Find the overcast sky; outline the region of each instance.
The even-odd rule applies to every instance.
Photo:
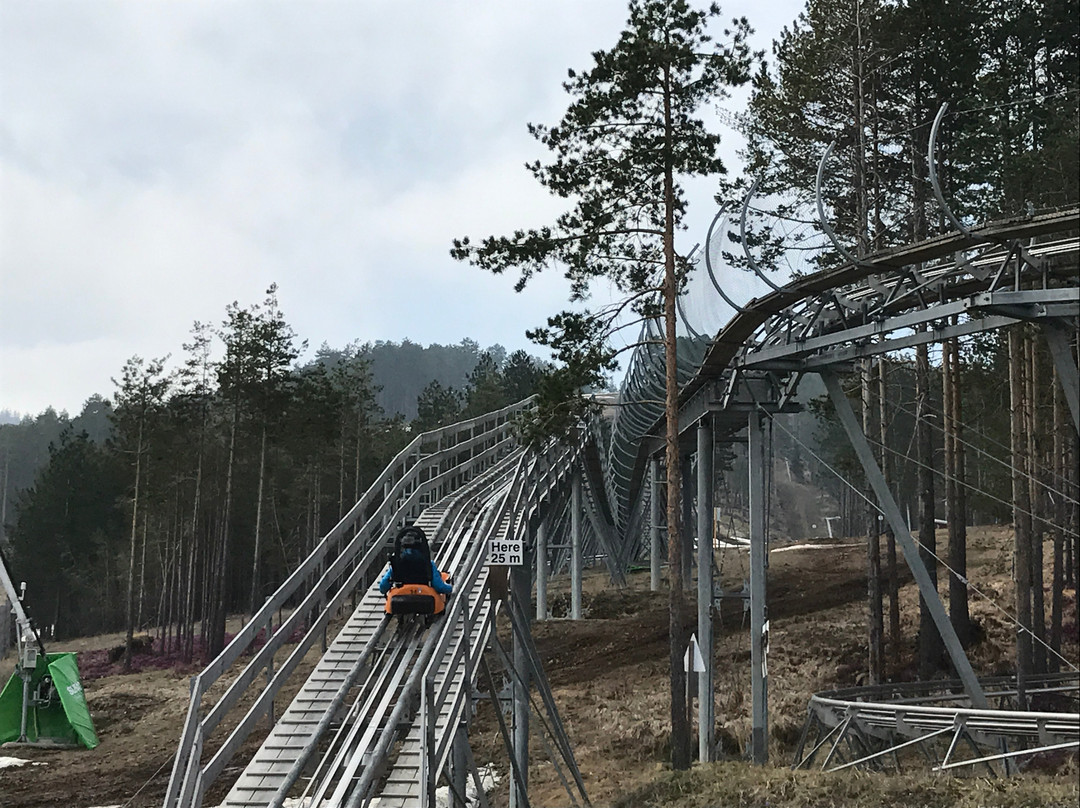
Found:
[[[546,153],[526,132],[526,122],[557,122],[568,101],[561,85],[568,67],[589,68],[591,51],[612,46],[626,21],[626,0],[267,0],[0,1],[0,408],[34,415],[50,406],[76,415],[90,394],[109,395],[127,357],[179,357],[195,320],[220,325],[228,303],[256,304],[274,282],[287,321],[312,347],[378,340],[455,343],[464,338],[542,353],[523,333],[566,305],[567,283],[554,272],[515,295],[512,276],[494,277],[448,258],[453,237],[479,237],[548,222],[562,209],[522,167]],[[725,2],[724,16],[746,15],[757,30],[756,46],[763,49],[803,6],[794,0]],[[702,241],[712,212],[706,192],[691,211],[689,241]],[[737,143],[727,130],[725,154]]]

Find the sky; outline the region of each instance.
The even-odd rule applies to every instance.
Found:
[[[623,0],[0,0],[0,409],[34,415],[49,407],[75,415],[91,395],[111,396],[126,359],[168,357],[175,367],[196,321],[219,326],[233,301],[245,307],[261,302],[273,282],[286,320],[311,348],[381,340],[455,344],[464,338],[544,355],[523,333],[566,305],[568,285],[558,272],[543,273],[517,295],[514,275],[492,275],[448,257],[454,237],[500,234],[549,222],[564,209],[523,167],[548,154],[527,132],[526,123],[556,123],[568,103],[561,85],[568,68],[588,69],[591,52],[614,45],[627,17]],[[740,0],[723,4],[724,18],[746,15],[755,28],[754,47],[764,50],[803,7],[794,0]],[[685,250],[703,238],[714,211],[708,188],[693,189]],[[731,170],[737,169],[737,135],[726,129],[722,152]]]

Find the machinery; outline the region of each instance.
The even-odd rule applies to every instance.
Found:
[[[6,562],[0,552],[0,578],[15,616],[17,658],[14,672],[7,684],[0,692],[0,743],[55,747],[84,746],[90,750],[99,744],[85,698],[74,653],[47,653],[40,637],[23,607],[25,582],[16,590]]]

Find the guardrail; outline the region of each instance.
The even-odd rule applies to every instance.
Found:
[[[936,771],[983,764],[994,774],[993,762],[1000,762],[1008,774],[1017,757],[1080,747],[1080,712],[1056,712],[1004,708],[1016,703],[1020,694],[1015,677],[998,677],[979,680],[988,701],[997,701],[1003,709],[972,709],[959,681],[936,681],[854,688],[817,694],[811,698],[806,721],[792,768],[809,768],[821,750],[829,747],[820,768],[835,771],[858,766],[880,767],[889,759],[899,768],[899,751],[917,746]],[[1080,674],[1072,673],[1031,677],[1024,682],[1023,696],[1032,703],[1068,702],[1076,706],[1080,693]],[[959,758],[961,741],[974,753],[971,757]],[[811,750],[804,756],[803,752],[812,732],[817,734]],[[949,741],[940,755],[946,737]]]
[[[514,446],[513,418],[534,405],[530,399],[491,414],[419,435],[399,453],[353,507],[324,538],[216,658],[192,680],[189,706],[163,804],[165,808],[187,808],[200,805],[204,794],[264,714],[272,716],[273,701],[317,638],[322,636],[330,620],[372,570],[397,522],[415,517],[421,508],[452,492],[508,454]],[[227,734],[207,764],[201,762],[208,740],[261,675],[265,674],[265,686],[233,730]],[[237,675],[220,698],[203,708],[210,690],[251,646],[264,627],[267,641]],[[317,615],[306,624],[306,633],[281,667],[275,670],[274,658],[309,615]],[[303,594],[301,603],[274,629],[273,613]]]
[[[420,773],[421,807],[433,806],[436,782],[448,759],[455,730],[475,680],[479,661],[495,623],[496,609],[488,602],[488,580],[485,574],[477,592],[473,590],[485,569],[488,541],[492,534],[501,534],[503,525],[520,506],[523,482],[527,477],[527,458],[523,455],[514,474],[509,490],[494,502],[491,514],[472,541],[465,567],[463,594],[451,604],[438,644],[423,670],[419,718],[421,730],[421,768]],[[447,715],[442,735],[436,735],[436,721],[444,711]],[[444,672],[441,686],[436,690],[435,682],[440,671]]]

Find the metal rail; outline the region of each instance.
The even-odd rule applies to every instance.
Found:
[[[812,699],[792,768],[810,768],[822,750],[829,747],[819,768],[835,771],[851,767],[881,768],[888,763],[899,770],[902,750],[920,751],[936,771],[980,765],[997,774],[992,764],[999,763],[1003,774],[1008,773],[1016,758],[1080,747],[1080,712],[1066,710],[1070,704],[1075,710],[1080,694],[1080,676],[1074,673],[1033,677],[1025,681],[1025,692],[1031,700],[1059,710],[1030,711],[1015,709],[1017,690],[1015,677],[999,677],[980,680],[987,699],[999,703],[999,709],[972,709],[958,680],[865,687],[815,694]]]
[[[418,517],[422,509],[452,494],[514,451],[513,418],[533,405],[529,400],[477,418],[418,436],[402,450],[350,511],[277,590],[217,658],[192,680],[188,711],[163,804],[166,808],[200,806],[204,795],[264,715],[272,715],[273,702],[311,647],[323,636],[332,616],[339,612],[347,600],[373,578],[396,524]],[[283,740],[265,780],[284,775],[320,720],[375,629],[370,612],[359,610],[339,635],[339,648],[330,648],[309,682],[315,691],[306,695],[311,703],[292,716],[304,726]],[[250,648],[265,628],[267,641],[232,679],[223,694],[211,700],[211,689]],[[235,726],[219,741],[214,731],[257,689],[257,694]],[[304,627],[307,631],[282,665],[275,667],[275,656],[284,650],[294,632]],[[290,604],[292,613],[274,627],[273,615]],[[252,804],[265,805],[265,788]],[[203,761],[205,748],[214,747],[209,761]]]

